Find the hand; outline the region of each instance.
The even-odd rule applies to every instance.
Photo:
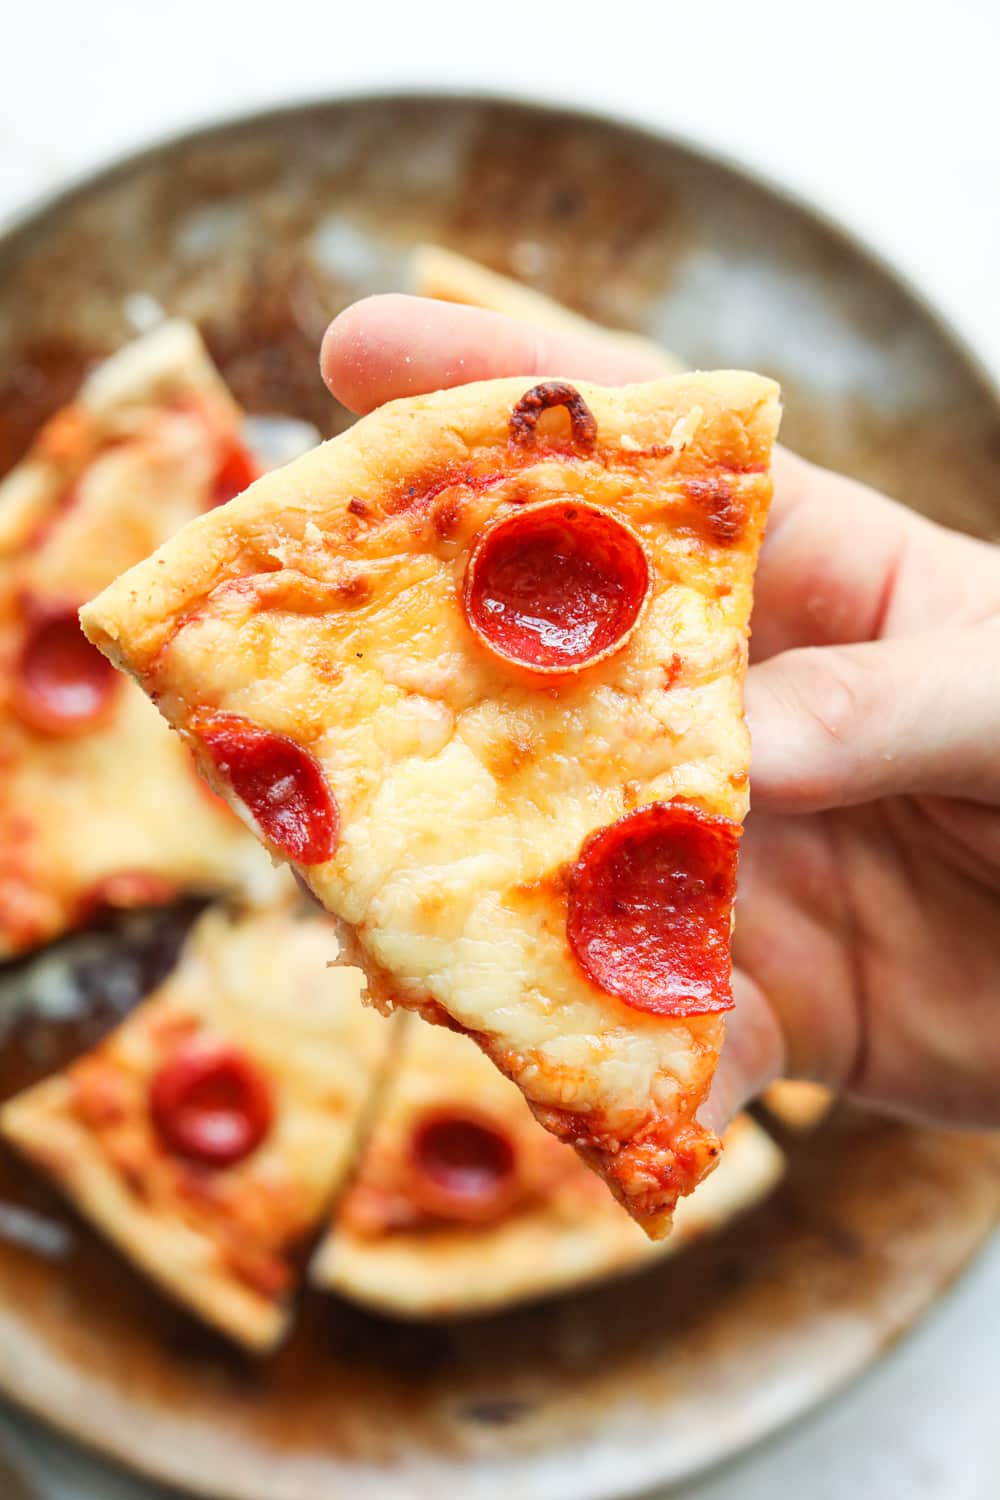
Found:
[[[707,1115],[717,1126],[779,1073],[816,1080],[894,1112],[962,1125],[1000,1125],[1000,549],[937,526],[874,492],[779,450],[775,458],[775,498],[758,573],[746,702],[753,739],[752,810],[743,842],[734,947],[735,1010]],[[396,397],[507,374],[586,378],[611,384],[657,375],[655,365],[573,335],[552,334],[478,310],[396,296],[367,299],[343,312],[328,329],[322,352],[323,377],[341,402],[362,413]]]

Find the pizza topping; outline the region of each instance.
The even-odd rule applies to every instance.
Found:
[[[36,731],[50,735],[69,736],[90,732],[106,718],[120,679],[114,667],[84,636],[74,607],[44,611],[30,626],[16,669],[12,700],[14,709],[22,721]]]
[[[223,505],[247,488],[260,475],[260,470],[252,455],[244,445],[233,439],[225,450],[214,480],[211,503],[213,507]]]
[[[515,406],[510,421],[510,442],[517,447],[531,447],[536,440],[538,419],[545,410],[556,407],[565,407],[570,420],[573,441],[580,450],[589,451],[595,446],[597,435],[596,420],[580,393],[570,384],[557,381],[539,383],[527,392]]]
[[[238,715],[222,712],[204,712],[194,715],[189,726],[205,748],[214,765],[250,813],[263,836],[290,858],[304,865],[319,865],[332,857],[338,842],[339,818],[335,799],[316,758],[287,736],[264,730]]]
[[[182,1044],[161,1067],[152,1080],[149,1099],[151,1119],[160,1139],[170,1151],[208,1166],[227,1167],[249,1156],[267,1136],[273,1122],[273,1106],[267,1083],[258,1068],[241,1052],[227,1043],[201,1036]]]
[[[597,985],[639,1011],[681,1017],[731,1009],[730,962],[730,917],[735,888],[739,825],[683,803],[651,803],[592,835],[584,844],[571,877],[567,929],[570,945],[583,971]]]
[[[527,506],[500,518],[482,532],[471,554],[465,576],[463,600],[467,620],[482,644],[502,659],[537,672],[554,673],[580,670],[612,655],[624,645],[636,623],[650,588],[650,572],[642,543],[626,525],[603,509],[568,501],[554,501]]]
[[[724,476],[710,475],[704,478],[688,478],[684,484],[685,493],[696,508],[702,523],[713,543],[721,547],[730,547],[739,541],[746,527],[747,517],[745,508],[735,493],[730,479]]]
[[[453,1110],[441,1108],[423,1117],[412,1133],[410,1148],[411,1166],[410,1186],[422,1209],[436,1216],[478,1222],[498,1215],[508,1208],[518,1192],[517,1164],[514,1148],[507,1134],[491,1119],[464,1108]]]

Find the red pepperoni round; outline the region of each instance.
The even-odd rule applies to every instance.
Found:
[[[225,504],[248,487],[260,475],[260,469],[250,452],[240,443],[234,440],[225,450],[214,480],[211,503],[213,507]]]
[[[14,710],[25,724],[36,731],[53,736],[70,736],[90,732],[104,721],[110,709],[120,679],[113,665],[84,637],[75,608],[65,607],[44,612],[31,623],[16,667],[12,699]]]
[[[204,712],[193,716],[190,727],[206,748],[215,766],[253,817],[264,837],[290,858],[304,865],[319,865],[332,857],[337,845],[339,818],[334,796],[315,757],[287,736],[267,731],[234,714]]]
[[[273,1106],[267,1083],[255,1065],[241,1051],[222,1041],[200,1036],[181,1044],[158,1070],[150,1086],[149,1103],[152,1122],[163,1143],[174,1153],[211,1166],[226,1167],[248,1157],[267,1136],[273,1122]]]
[[[595,984],[639,1011],[681,1017],[731,1009],[730,918],[735,889],[739,825],[682,803],[650,803],[587,839],[571,876],[567,929],[570,945],[582,969]]]
[[[412,1132],[410,1152],[411,1164],[410,1188],[423,1209],[437,1216],[477,1222],[498,1215],[509,1206],[518,1191],[516,1152],[507,1134],[489,1117],[464,1108],[454,1109],[443,1107],[425,1115]]]
[[[463,603],[469,624],[482,643],[499,658],[539,673],[578,671],[608,657],[623,646],[636,623],[650,587],[649,566],[640,540],[619,519],[593,506],[563,500],[532,505],[505,515],[483,531],[471,554],[465,576]]]

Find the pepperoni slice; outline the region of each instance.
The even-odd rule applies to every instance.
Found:
[[[273,1105],[267,1083],[257,1067],[239,1050],[220,1040],[197,1036],[182,1044],[157,1071],[150,1086],[149,1103],[152,1122],[162,1142],[174,1153],[212,1167],[227,1167],[249,1156],[267,1136],[273,1122]]]
[[[465,576],[463,600],[467,620],[480,641],[497,657],[539,673],[565,673],[591,666],[621,649],[634,628],[650,588],[650,573],[642,543],[624,523],[601,509],[567,500],[531,505],[499,518],[481,534],[470,557]]]
[[[289,858],[305,865],[317,865],[333,857],[338,842],[339,816],[333,794],[315,757],[287,736],[268,731],[233,713],[203,711],[192,716],[189,727],[202,743],[215,766],[250,813],[262,835]]]
[[[260,474],[260,469],[252,455],[243,444],[233,440],[226,449],[214,479],[211,502],[212,507],[223,505],[247,488]]]
[[[639,1011],[681,1017],[731,1009],[730,919],[735,888],[739,826],[727,819],[711,816],[685,803],[650,803],[587,839],[571,876],[567,925],[569,943],[582,969],[595,984]]]
[[[517,1165],[515,1149],[506,1132],[487,1116],[465,1109],[440,1108],[424,1116],[412,1133],[410,1148],[411,1174],[407,1184],[422,1208],[436,1216],[469,1221],[480,1221],[497,1216],[508,1208],[518,1192]]]
[[[84,636],[74,607],[42,611],[29,627],[15,671],[12,704],[21,721],[37,732],[55,736],[72,736],[90,732],[106,719],[120,680],[114,667]]]

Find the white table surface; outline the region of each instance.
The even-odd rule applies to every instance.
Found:
[[[823,7],[800,0],[690,0],[684,8],[675,0],[563,0],[562,4],[397,3],[344,6],[336,0],[284,0],[267,6],[208,0],[22,0],[4,16],[0,57],[0,220],[68,177],[166,132],[272,102],[380,87],[477,87],[600,108],[672,131],[763,171],[843,222],[905,271],[958,328],[1000,381],[1000,7],[995,0],[845,0]],[[740,1463],[678,1493],[686,1500],[769,1500],[776,1493],[822,1500],[985,1500],[1000,1495],[1000,1245],[994,1245],[916,1332],[848,1393]],[[95,1467],[80,1473],[73,1451],[58,1445],[58,1500],[120,1500],[117,1480]]]

